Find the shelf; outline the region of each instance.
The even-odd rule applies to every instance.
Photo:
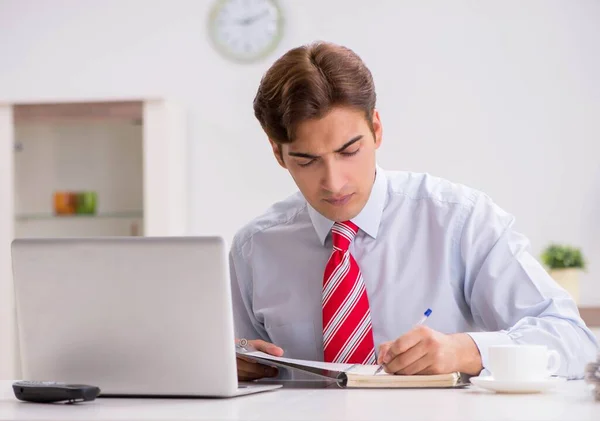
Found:
[[[64,103],[28,104],[18,104],[13,107],[14,123],[33,122],[85,121],[96,120],[101,122],[114,121],[141,121],[143,117],[143,103],[139,101],[121,101],[117,102],[86,102]]]
[[[17,214],[14,218],[18,221],[47,221],[85,219],[120,219],[143,218],[143,211],[123,211],[121,212],[102,212],[95,214],[79,214],[57,215],[50,213],[27,213]]]
[[[595,328],[600,328],[600,306],[594,307],[579,307],[580,316],[585,322],[588,327]]]

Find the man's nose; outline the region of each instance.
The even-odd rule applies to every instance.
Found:
[[[325,167],[322,183],[323,188],[324,188],[329,192],[336,194],[342,192],[345,186],[346,182],[345,178],[340,167],[334,163],[329,163],[323,167]]]

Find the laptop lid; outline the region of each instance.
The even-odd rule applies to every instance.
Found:
[[[229,396],[235,394],[237,387],[234,335],[227,248],[222,237],[116,237],[112,238],[43,239],[17,239],[12,244],[13,269],[22,373],[22,379],[29,380],[90,384],[100,387],[103,395]]]

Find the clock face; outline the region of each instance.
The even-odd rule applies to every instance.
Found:
[[[217,0],[210,15],[209,24],[209,34],[212,41],[219,51],[227,57],[237,61],[246,62],[251,62],[264,57],[276,47],[281,37],[283,24],[282,14],[276,0]]]

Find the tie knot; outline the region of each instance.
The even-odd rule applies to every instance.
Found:
[[[334,248],[338,249],[344,252],[348,250],[351,243],[355,237],[358,231],[358,226],[350,221],[345,221],[343,222],[338,222],[334,223],[331,231],[332,235],[332,240]]]

